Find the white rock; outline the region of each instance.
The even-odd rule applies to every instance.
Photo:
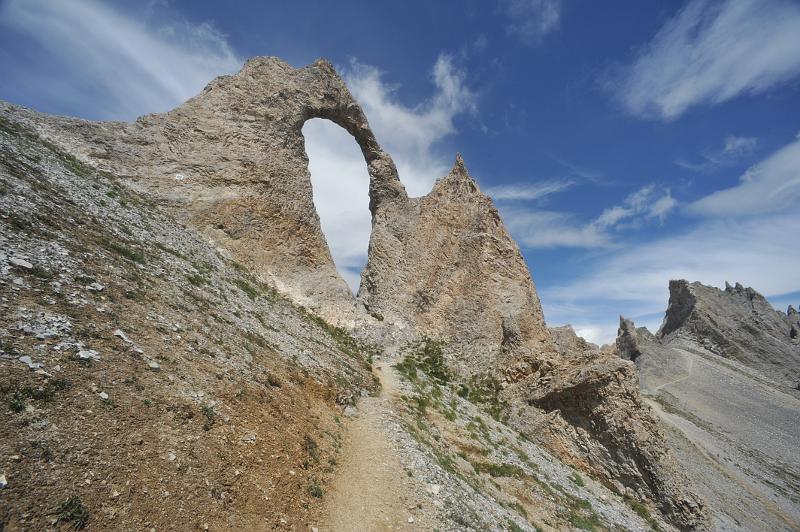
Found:
[[[5,488],[8,484],[7,480],[5,475],[3,474],[4,475],[0,475],[0,489],[1,489]]]
[[[441,489],[441,485],[436,484],[432,484],[427,487],[427,491],[432,494],[434,495],[438,495],[439,494]]]
[[[177,457],[176,452],[171,450],[171,451],[168,452],[167,459],[170,461],[175,461]]]
[[[124,332],[120,329],[116,329],[113,333],[115,337],[116,336],[123,340],[124,342],[129,344],[132,343],[131,341]]]
[[[407,521],[410,524],[414,523],[414,517],[412,516],[413,517],[409,517]]]
[[[34,363],[31,358],[30,356],[25,355],[18,358],[19,361],[25,364],[30,368],[28,369],[34,370],[38,369],[42,366],[41,365],[40,363]]]
[[[157,371],[160,369],[160,365],[155,361],[151,361],[148,363],[148,367],[150,370]]]
[[[9,263],[13,265],[27,270],[31,270],[34,266],[29,262],[18,257],[14,257],[9,259]]]
[[[77,352],[77,357],[82,360],[90,360],[99,361],[101,357],[97,351],[93,350],[81,350]]]
[[[343,412],[345,416],[350,417],[357,417],[359,413],[358,409],[355,406],[349,405],[345,407],[344,412]]]
[[[101,392],[100,391],[99,396],[102,400],[107,401],[109,398],[108,394],[105,392]]]
[[[176,174],[175,176],[175,180],[180,181],[181,181],[185,179],[185,176],[182,174]]]
[[[94,292],[100,292],[104,290],[105,286],[97,282],[95,282],[87,286],[87,289]]]

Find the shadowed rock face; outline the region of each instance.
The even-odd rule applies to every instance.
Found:
[[[224,254],[230,254],[280,290],[334,323],[406,331],[444,341],[447,363],[463,377],[488,376],[501,384],[511,424],[567,461],[590,472],[622,494],[651,500],[681,530],[705,526],[703,504],[689,491],[687,479],[676,469],[652,412],[641,403],[632,363],[567,338],[567,345],[556,345],[547,327],[528,267],[494,206],[469,175],[460,155],[451,171],[425,197],[408,199],[391,158],[380,149],[363,113],[329,63],[320,61],[298,70],[275,58],[254,58],[237,75],[217,78],[199,95],[169,113],[144,116],[133,123],[94,123],[70,118],[50,117],[2,103],[0,111],[34,128],[70,152],[127,179],[128,185],[144,192],[171,210],[179,220],[197,229]],[[351,133],[361,147],[370,173],[370,208],[374,219],[367,262],[357,299],[353,298],[334,266],[315,211],[301,128],[306,120],[316,117],[331,119]]]
[[[737,283],[733,286],[726,284],[725,291],[697,283],[678,280],[669,283],[670,299],[664,322],[657,334],[665,345],[680,340],[691,341],[715,354],[740,362],[764,373],[785,385],[796,388],[800,383],[800,345],[792,335],[792,330],[798,331],[798,315],[791,306],[786,314],[776,311],[763,296],[754,290]]]

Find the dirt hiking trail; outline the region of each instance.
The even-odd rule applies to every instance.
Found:
[[[327,506],[319,531],[375,531],[432,529],[431,525],[417,507],[419,497],[415,495],[415,487],[402,466],[399,457],[388,436],[383,421],[390,413],[393,399],[397,392],[397,377],[389,361],[382,360],[376,363],[374,370],[381,382],[382,388],[379,397],[363,397],[358,404],[358,416],[348,420],[339,469],[327,497]]]

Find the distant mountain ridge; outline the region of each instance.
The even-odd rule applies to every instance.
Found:
[[[640,387],[647,403],[657,412],[667,427],[668,440],[679,461],[707,501],[718,529],[777,530],[796,530],[800,525],[800,460],[794,450],[800,438],[800,396],[798,389],[800,370],[800,345],[798,341],[798,314],[792,305],[785,313],[775,310],[764,297],[752,288],[727,283],[724,290],[685,280],[674,280],[669,283],[670,299],[662,325],[655,335],[621,316],[616,345],[617,355],[636,364]]]

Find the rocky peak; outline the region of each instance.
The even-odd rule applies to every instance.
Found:
[[[449,174],[437,181],[432,190],[433,194],[445,194],[455,198],[458,197],[467,197],[480,192],[476,182],[470,175],[465,165],[462,155],[457,153],[454,165]]]
[[[718,355],[736,360],[775,377],[778,381],[794,387],[800,377],[800,351],[792,339],[797,336],[800,325],[794,322],[791,316],[777,311],[770,305],[766,298],[751,287],[745,287],[738,282],[731,286],[727,281],[724,291],[698,282],[689,283],[683,279],[669,282],[670,299],[664,321],[657,335],[665,344],[678,340],[692,342]]]
[[[620,357],[634,362],[644,353],[641,344],[649,344],[657,341],[655,336],[645,327],[636,327],[633,321],[620,316],[620,320],[616,342],[617,352]]]

